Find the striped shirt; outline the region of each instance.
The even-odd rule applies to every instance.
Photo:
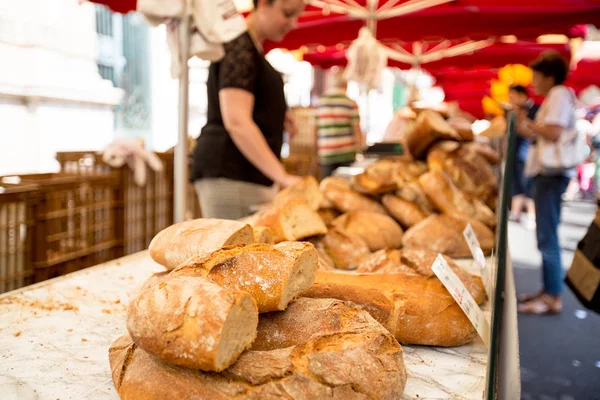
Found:
[[[335,89],[322,95],[318,101],[315,108],[315,115],[316,119],[318,152],[320,164],[324,165],[328,165],[352,161],[355,159],[357,145],[355,141],[353,125],[359,118],[358,108],[355,102],[348,98],[343,89]]]

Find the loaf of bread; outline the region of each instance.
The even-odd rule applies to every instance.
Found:
[[[461,216],[466,216],[480,221],[490,227],[495,227],[496,223],[496,216],[482,201],[468,197],[465,193],[458,189],[450,179],[444,172],[433,170],[419,177],[419,183],[430,200],[438,210],[445,214]]]
[[[425,110],[420,113],[415,124],[414,128],[406,133],[405,140],[410,153],[414,158],[419,159],[424,155],[429,146],[437,140],[447,139],[458,140],[462,139],[455,129],[450,126],[439,113],[429,110]]]
[[[400,189],[395,193],[397,197],[410,202],[418,206],[423,213],[428,216],[434,214],[434,208],[427,196],[417,181],[415,181],[406,184]]]
[[[323,194],[332,188],[336,188],[340,189],[349,190],[351,189],[350,183],[346,180],[340,177],[329,176],[323,179],[319,184],[320,190]]]
[[[337,210],[333,208],[322,208],[318,210],[318,213],[326,225],[326,226],[330,227],[332,223],[335,219],[341,215],[341,213]]]
[[[401,344],[426,345],[446,347],[463,345],[472,341],[477,335],[473,326],[462,310],[438,280],[414,274],[355,274],[325,271],[318,271],[315,283],[304,296],[315,298],[333,298],[347,301],[368,312],[391,332]]]
[[[424,220],[428,215],[416,204],[399,197],[392,194],[387,194],[382,197],[382,203],[390,215],[397,221],[398,221],[403,228],[409,228]]]
[[[283,242],[274,246],[265,244],[254,244],[246,246],[225,247],[205,257],[194,257],[178,267],[172,274],[183,276],[206,276],[211,280],[225,287],[245,291],[252,295],[258,306],[259,313],[285,309],[291,300],[295,298],[311,286],[314,280],[317,267],[318,255],[313,245],[306,242]]]
[[[292,304],[286,311],[261,315],[258,331],[260,335],[251,350],[247,351],[228,369],[218,374],[167,365],[148,355],[126,336],[119,337],[108,350],[113,382],[122,400],[160,399],[165,400],[208,400],[277,399],[308,400],[312,399],[357,400],[373,399],[392,400],[401,398],[407,378],[401,346],[385,329],[366,312],[349,306],[338,300],[302,298]]]
[[[457,131],[463,141],[474,141],[475,137],[471,127],[471,122],[465,118],[459,117],[454,117],[447,120],[448,124]]]
[[[130,304],[127,316],[127,328],[134,342],[148,353],[167,363],[207,371],[221,371],[234,363],[242,352],[249,347],[255,338],[258,321],[258,312],[256,304],[250,294],[242,291],[226,289],[202,277],[168,275],[158,282],[149,283]]]
[[[273,234],[270,228],[266,227],[256,227],[253,232],[254,238],[254,243],[274,244],[273,235]]]
[[[393,249],[387,249],[381,250],[364,259],[357,270],[357,273],[399,274],[415,274],[430,278],[436,279],[432,267],[437,257],[438,253],[426,249],[406,248],[401,250]],[[444,256],[450,267],[457,275],[478,304],[483,304],[486,299],[485,287],[480,277],[471,274],[462,269],[451,257]]]
[[[253,227],[269,227],[273,233],[273,239],[275,243],[286,241],[293,241],[302,239],[316,235],[324,235],[327,231],[327,227],[317,212],[312,210],[303,200],[298,200],[272,207],[271,209],[255,214],[251,221]]]
[[[397,189],[399,180],[398,173],[398,164],[395,160],[389,159],[383,159],[375,162],[367,167],[364,172],[352,177],[352,188],[357,192],[369,195],[374,195],[391,192]]]
[[[490,255],[492,250],[495,245],[495,235],[493,231],[479,221],[463,217],[456,217],[445,215],[432,215],[420,223],[412,227],[405,232],[402,239],[402,245],[406,248],[417,248],[426,249],[455,258],[468,258],[472,257],[471,253],[463,235],[464,229],[470,223],[479,241],[485,255]]]
[[[369,247],[363,239],[356,235],[350,234],[338,228],[333,228],[323,237],[322,241],[323,247],[334,263],[336,268],[347,270],[352,270],[357,268],[363,258],[371,254]]]
[[[308,176],[297,183],[281,190],[276,196],[273,202],[274,205],[283,205],[296,200],[304,201],[313,211],[317,211],[320,206],[322,198],[318,183],[315,178],[311,176]]]
[[[242,222],[227,220],[202,218],[178,223],[164,229],[155,236],[149,246],[149,253],[153,260],[169,269],[173,269],[191,257],[198,255],[206,255],[224,246],[239,244],[251,244],[254,240],[252,227]]]
[[[375,212],[361,211],[356,211],[344,214],[334,221],[333,226],[349,234],[357,236],[364,240],[368,244],[370,251],[376,251],[385,248],[398,248],[401,244],[403,232],[402,228],[389,216]]]
[[[350,189],[343,189],[337,186],[331,186],[323,192],[323,195],[333,203],[336,209],[343,213],[354,211],[366,211],[377,212],[385,215],[385,210],[378,202],[371,198],[356,192]]]

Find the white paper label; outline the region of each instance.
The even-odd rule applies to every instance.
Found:
[[[472,227],[470,222],[465,229],[463,233],[465,239],[467,243],[472,255],[475,262],[480,268],[481,275],[487,295],[490,296],[490,271],[486,267],[486,261],[485,256],[481,248],[480,244]]]
[[[432,269],[433,271],[443,284],[469,319],[487,347],[489,345],[490,333],[490,328],[485,316],[473,298],[460,279],[449,266],[443,256],[439,254],[434,263]]]

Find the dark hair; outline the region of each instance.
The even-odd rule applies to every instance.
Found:
[[[523,94],[524,95],[529,96],[529,94],[527,90],[524,86],[520,85],[512,85],[509,87],[509,91],[513,91],[519,94]]]
[[[542,54],[540,57],[530,64],[531,69],[542,74],[547,77],[554,77],[556,86],[557,85],[561,84],[566,80],[569,69],[569,65],[567,60],[557,52],[553,51],[549,51]]]
[[[255,10],[258,6],[258,1],[260,0],[253,0],[253,3]],[[268,3],[271,4],[276,0],[268,0]]]

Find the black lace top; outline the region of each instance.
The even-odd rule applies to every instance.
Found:
[[[268,186],[274,184],[245,158],[235,145],[224,126],[220,110],[219,91],[225,88],[239,88],[252,93],[255,98],[253,118],[265,137],[272,151],[279,157],[283,139],[283,125],[287,107],[284,94],[284,85],[281,75],[268,63],[263,54],[258,51],[248,33],[244,34],[225,45],[225,56],[221,61],[211,64],[207,83],[208,97],[207,123],[201,131],[194,153],[192,179],[224,177]]]

